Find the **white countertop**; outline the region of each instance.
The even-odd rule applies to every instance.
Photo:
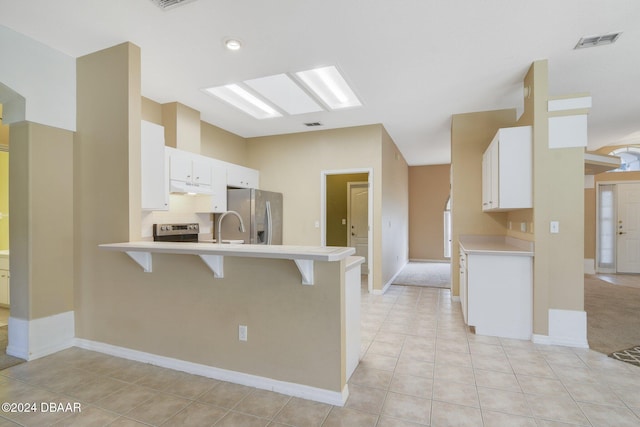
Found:
[[[533,242],[530,242],[508,236],[494,236],[472,235],[464,235],[459,237],[459,243],[462,250],[468,254],[502,255],[533,256]]]
[[[129,242],[98,245],[102,249],[125,252],[139,252],[210,255],[265,258],[323,261],[339,261],[347,258],[355,253],[355,249],[350,247],[322,247],[310,246],[276,245],[228,244],[200,243],[170,242],[141,241],[137,242]]]

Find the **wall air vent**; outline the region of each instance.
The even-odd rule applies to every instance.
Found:
[[[310,127],[322,126],[322,123],[318,122],[307,122],[309,123],[304,123],[305,126]]]
[[[618,32],[616,33],[611,33],[603,35],[590,36],[586,37],[582,37],[574,48],[575,49],[579,49],[592,47],[604,45],[612,44],[617,41],[620,36],[623,32]]]
[[[171,9],[180,5],[182,5],[196,0],[152,0],[152,2],[162,9],[165,10]]]

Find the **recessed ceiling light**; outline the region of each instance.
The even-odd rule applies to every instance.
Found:
[[[329,66],[295,73],[296,76],[328,106],[332,109],[338,109],[361,106],[361,103],[346,82],[335,66]]]
[[[270,76],[249,80],[243,82],[265,98],[286,112],[291,115],[322,111],[322,107],[317,103],[288,76],[284,74]]]
[[[619,32],[615,33],[612,33],[601,35],[583,37],[579,40],[574,49],[579,49],[598,46],[612,44],[617,41],[620,36],[623,32]]]
[[[283,115],[266,103],[237,84],[229,84],[224,86],[214,87],[205,89],[205,91],[217,97],[239,109],[252,116],[258,119],[262,119],[278,117]]]
[[[242,43],[239,39],[229,38],[224,40],[224,46],[229,50],[236,51],[242,48]]]

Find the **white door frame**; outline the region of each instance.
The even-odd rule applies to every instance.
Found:
[[[374,189],[373,172],[373,168],[356,168],[352,169],[330,170],[321,171],[321,219],[320,223],[321,231],[321,246],[326,246],[326,181],[328,175],[340,175],[349,174],[368,173],[368,179],[369,188],[368,197],[368,224],[369,222],[368,239],[369,243],[368,248],[368,255],[369,273],[367,276],[369,294],[373,291],[373,268],[374,264],[373,251],[373,228],[373,193]]]
[[[596,182],[595,190],[596,202],[596,242],[595,265],[596,273],[617,273],[617,233],[616,236],[616,243],[614,247],[613,261],[614,265],[611,269],[607,268],[607,269],[598,268],[600,261],[600,198],[599,193],[600,195],[599,185],[616,185],[615,193],[616,193],[614,206],[616,219],[618,214],[617,185],[624,184],[640,184],[640,181],[633,180],[625,181],[618,180],[616,181],[600,181]]]

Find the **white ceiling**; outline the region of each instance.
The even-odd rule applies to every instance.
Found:
[[[0,23],[75,58],[129,40],[142,48],[142,95],[161,103],[177,101],[200,111],[203,120],[244,137],[308,131],[303,122],[322,122],[324,126],[313,130],[382,123],[411,165],[438,164],[450,162],[450,119],[452,114],[516,107],[522,108],[522,79],[533,60],[549,59],[550,95],[590,92],[594,100],[589,119],[589,150],[624,140],[640,144],[640,33],[640,0],[289,0],[197,0],[163,11],[150,0],[111,0],[102,2],[81,0],[0,0]],[[299,71],[326,65],[336,65],[364,104],[362,108],[261,120],[257,120],[202,92],[203,88],[280,73]],[[572,50],[581,36],[624,31],[617,44],[579,50]],[[244,49],[234,52],[225,50],[221,41],[230,36],[243,40]]]

